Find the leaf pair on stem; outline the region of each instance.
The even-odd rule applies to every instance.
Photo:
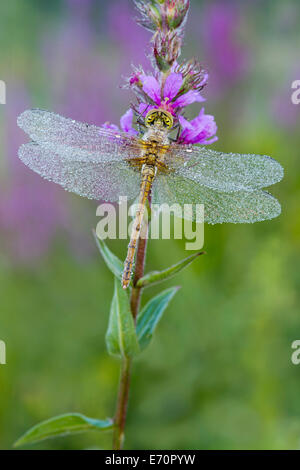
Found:
[[[128,293],[121,286],[120,280],[123,272],[123,263],[107,246],[103,240],[98,239],[95,233],[94,234],[97,246],[106,264],[114,275],[114,293],[111,305],[108,329],[106,335],[106,343],[108,352],[113,355],[125,359],[131,359],[136,356],[147,347],[165,310],[179,288],[175,287],[168,288],[151,299],[139,312],[135,320],[132,315]],[[114,420],[109,418],[102,420],[90,418],[78,413],[69,413],[54,417],[40,423],[29,430],[16,442],[15,446],[30,444],[50,438],[87,431],[112,431],[115,427]],[[142,289],[159,283],[172,277],[186,267],[205,252],[198,252],[162,271],[156,271],[148,273],[138,280],[135,287]]]

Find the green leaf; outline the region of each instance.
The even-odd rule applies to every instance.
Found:
[[[137,323],[136,330],[139,342],[141,349],[143,349],[147,346],[150,341],[152,337],[156,327],[164,311],[175,294],[180,287],[172,287],[162,292],[149,301],[139,314],[137,318]]]
[[[120,283],[116,277],[115,279],[114,295],[111,304],[109,324],[106,336],[106,341],[108,352],[113,355],[124,357],[131,357],[135,355],[139,352],[139,344],[137,338],[134,321],[131,313],[129,300],[128,298],[127,291],[122,288]]]
[[[174,265],[162,271],[154,271],[147,274],[138,280],[136,287],[147,287],[151,285],[159,283],[172,277],[182,270],[190,264],[197,258],[201,255],[206,254],[206,253],[202,251],[194,254],[188,257]]]
[[[121,280],[124,267],[124,265],[120,259],[113,253],[111,251],[107,246],[103,240],[98,238],[95,231],[93,231],[93,234],[98,248],[106,264],[113,274],[119,279]]]
[[[92,430],[105,431],[109,430],[113,428],[113,420],[109,419],[104,420],[92,419],[78,413],[69,413],[51,418],[36,425],[29,430],[19,439],[18,439],[14,445],[15,447],[36,442],[50,438],[75,433]]]

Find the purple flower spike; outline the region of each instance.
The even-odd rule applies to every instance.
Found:
[[[206,115],[203,108],[199,115],[190,122],[182,116],[184,108],[196,102],[201,103],[207,100],[201,94],[208,81],[208,73],[201,63],[196,59],[186,60],[180,63],[179,59],[183,40],[183,32],[189,7],[189,0],[134,0],[141,15],[139,23],[154,33],[151,41],[153,73],[147,75],[141,66],[133,68],[133,73],[127,80],[126,87],[128,87],[137,95],[138,103],[132,107],[136,114],[144,117],[153,109],[161,109],[173,115],[174,124],[180,123],[183,131],[176,142],[195,144],[199,143],[207,145],[217,141],[216,133],[217,129],[213,116]],[[127,113],[121,120],[122,129],[130,133],[137,133],[132,127],[132,111]]]
[[[182,115],[178,118],[182,128],[182,131],[179,140],[180,143],[189,144],[200,144],[207,145],[212,143],[218,140],[218,137],[215,135],[217,131],[217,126],[212,115],[205,115],[203,107],[199,114],[196,118],[189,122]]]

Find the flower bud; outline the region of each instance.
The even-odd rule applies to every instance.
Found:
[[[183,83],[182,90],[185,93],[190,90],[195,90],[199,92],[204,88],[207,83],[208,79],[208,75],[207,71],[203,68],[199,62],[195,60],[191,60],[183,63],[176,68],[176,72],[181,73],[184,79]]]
[[[156,64],[158,68],[161,72],[167,72],[177,60],[180,54],[181,50],[181,40],[176,33],[170,31],[166,33],[160,32],[162,31],[157,31],[154,36],[152,41],[153,45],[153,52]]]
[[[155,31],[162,28],[162,18],[161,11],[160,2],[156,0],[134,0],[136,7],[140,14],[140,18],[136,19],[137,23],[151,31]]]
[[[181,33],[185,24],[189,7],[189,0],[134,0],[137,8],[141,16],[137,21],[142,26],[151,31],[163,30],[164,32],[177,30],[178,33]]]
[[[182,30],[185,24],[187,18],[187,14],[189,9],[189,0],[165,0],[162,5],[161,9],[162,11],[162,15],[163,23],[167,25],[168,29],[173,30],[179,29]]]

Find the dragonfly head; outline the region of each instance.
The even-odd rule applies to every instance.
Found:
[[[162,109],[152,109],[152,110],[148,112],[145,118],[145,125],[148,127],[152,127],[152,126],[158,129],[163,129],[167,130],[168,129],[170,130],[173,126],[173,118],[171,114],[171,113]]]

